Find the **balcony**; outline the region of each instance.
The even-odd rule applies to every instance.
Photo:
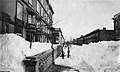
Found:
[[[27,23],[26,24],[26,28],[30,31],[36,31],[36,25],[35,24]]]
[[[15,17],[17,26],[22,27],[24,27],[24,21],[21,20],[17,18],[16,19]]]
[[[41,28],[37,28],[37,34],[40,35],[45,35],[46,37],[50,37],[50,34],[49,34],[45,32],[43,32]]]
[[[35,16],[36,20],[41,21],[42,21],[42,16],[39,16],[37,13]]]
[[[37,14],[35,10],[29,7],[27,8],[26,9],[28,13],[28,14],[32,15],[36,15]]]

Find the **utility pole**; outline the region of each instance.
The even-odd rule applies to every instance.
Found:
[[[53,37],[53,32],[54,28],[52,27],[48,27],[49,30],[51,30],[51,38],[50,36],[51,43],[52,55],[52,64],[54,65],[55,64],[54,61],[54,53],[53,42],[54,42],[53,39],[54,35]]]
[[[63,43],[62,50],[62,59],[64,59],[64,54],[63,47],[64,49],[64,45]]]
[[[70,56],[70,47],[68,45],[68,53],[67,58],[71,57]]]
[[[54,53],[53,42],[51,46],[52,50],[52,64],[54,65],[55,64],[54,61]]]

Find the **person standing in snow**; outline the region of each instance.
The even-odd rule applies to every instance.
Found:
[[[67,58],[71,57],[70,56],[70,47],[68,45],[68,53]]]
[[[65,52],[63,50],[64,46],[65,48],[65,43],[63,43],[62,54],[62,59],[64,59],[64,56]]]

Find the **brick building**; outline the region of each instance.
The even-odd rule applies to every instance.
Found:
[[[115,14],[113,18],[112,18],[114,22],[114,28],[116,35],[116,40],[120,40],[120,13],[116,13],[118,14]]]
[[[0,34],[10,33],[14,33],[19,35],[23,37],[25,39],[29,41],[34,41],[45,42],[49,42],[49,36],[51,33],[51,32],[48,28],[48,27],[52,27],[52,22],[53,24],[52,17],[54,13],[54,12],[49,1],[50,0],[0,0]]]
[[[53,31],[53,43],[56,44],[60,44],[58,43],[63,44],[64,42],[64,37],[60,28],[55,28]]]
[[[80,45],[85,44],[89,44],[91,42],[106,41],[116,40],[115,39],[115,31],[113,30],[106,30],[106,28],[102,28],[104,29],[97,29],[83,36],[83,34],[81,37],[77,38],[77,43]]]

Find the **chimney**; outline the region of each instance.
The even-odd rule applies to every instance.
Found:
[[[80,36],[83,37],[83,35]]]
[[[103,27],[103,30],[106,30],[106,27]]]

